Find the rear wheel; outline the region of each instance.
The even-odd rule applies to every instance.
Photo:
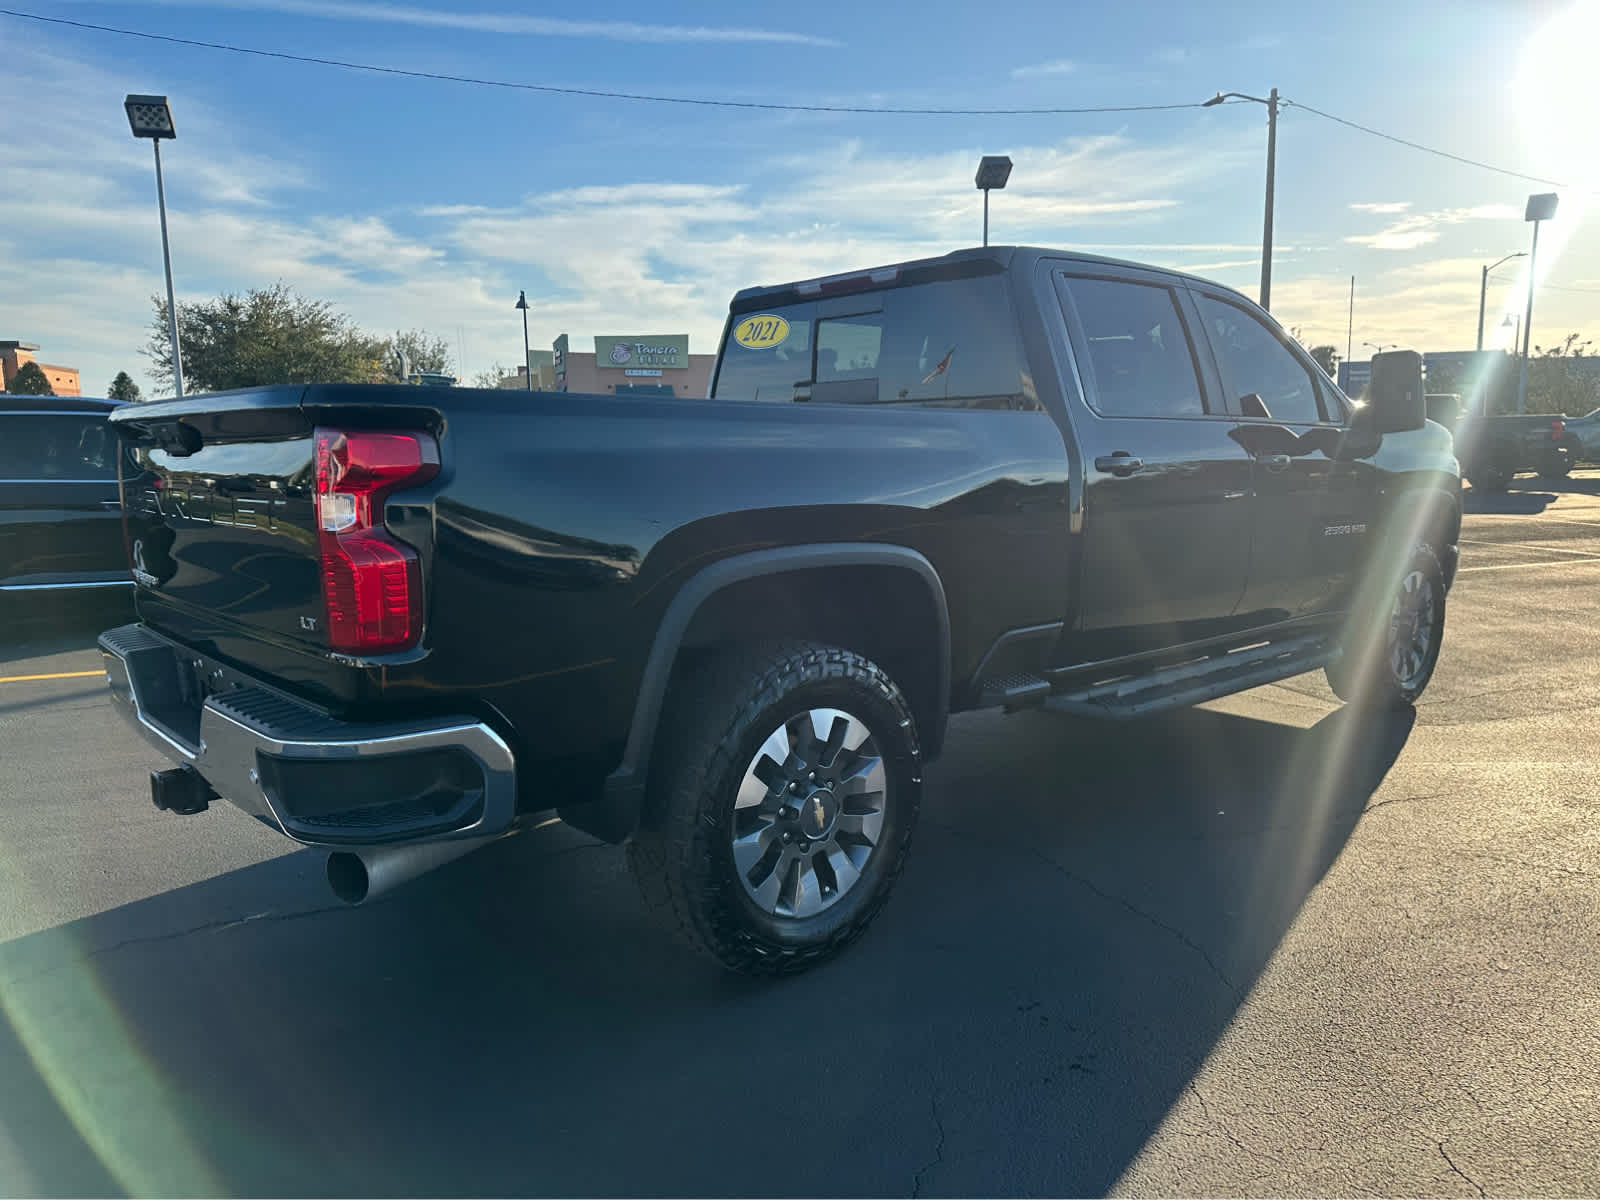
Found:
[[[901,871],[920,803],[920,755],[913,718],[899,689],[877,665],[849,650],[806,642],[790,642],[719,657],[675,685],[662,729],[644,822],[627,847],[630,867],[647,901],[686,941],[737,972],[772,975],[796,972],[827,959],[859,936],[881,908]]]
[[[1552,448],[1549,455],[1541,465],[1539,473],[1542,478],[1556,480],[1567,477],[1578,462],[1579,449],[1573,442],[1569,441]]]
[[[1387,599],[1353,622],[1346,636],[1343,655],[1324,670],[1330,686],[1343,701],[1380,707],[1399,707],[1416,702],[1430,682],[1441,649],[1445,622],[1446,592],[1444,573],[1434,549],[1426,543],[1414,546],[1398,584]]]

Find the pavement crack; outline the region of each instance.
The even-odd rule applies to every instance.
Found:
[[[1458,1176],[1474,1188],[1480,1197],[1486,1197],[1485,1189],[1458,1167],[1448,1154],[1445,1142],[1439,1142],[1438,1147],[1439,1153],[1454,1174]]]
[[[1209,952],[1181,930],[1135,904],[1121,895],[1103,888],[1088,878],[1073,871],[1036,847],[1022,847],[1026,852],[1071,881],[1080,885],[1103,899],[1120,906],[1154,926],[1169,934],[1203,960],[1220,982],[1237,998],[1241,995],[1241,990],[1211,956]],[[969,839],[973,837],[972,833],[947,823],[922,817],[924,824],[932,824]],[[999,848],[991,839],[986,842],[992,849]]]
[[[79,965],[90,960],[132,947],[165,943],[209,932],[217,933],[261,920],[292,921],[334,912],[347,911],[350,905],[338,905],[275,914],[270,910],[235,918],[214,920],[162,933],[129,937],[73,955],[58,963],[31,973],[12,976],[0,975],[0,984],[12,986],[30,983]]]
[[[929,1098],[931,1111],[937,1135],[933,1158],[915,1172],[911,1194],[913,1200],[920,1200],[923,1194],[924,1179],[928,1172],[943,1164],[947,1136],[938,1102],[937,1089],[931,1089]]]
[[[1365,811],[1370,812],[1390,805],[1421,802],[1445,797],[1449,793],[1431,793],[1417,796],[1396,797],[1367,804]]]

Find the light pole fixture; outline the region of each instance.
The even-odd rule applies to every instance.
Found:
[[[169,332],[171,344],[175,394],[179,399],[184,396],[181,352],[176,311],[159,145],[161,140],[175,138],[175,127],[167,98],[163,96],[139,95],[130,94],[125,97],[125,109],[133,136],[152,140],[154,154],[163,256],[168,300]]]
[[[1004,190],[1013,166],[1009,156],[985,156],[981,158],[975,179],[976,187],[984,192],[983,245],[988,246],[989,202],[989,190]]]
[[[1542,221],[1552,219],[1555,215],[1558,204],[1558,196],[1555,192],[1529,195],[1525,211],[1525,221],[1533,223],[1525,318],[1522,329],[1522,361],[1519,376],[1517,410],[1519,414],[1526,412],[1526,400],[1534,291],[1536,276],[1536,261],[1539,226]]]
[[[1377,353],[1382,354],[1387,349],[1396,347],[1399,344],[1382,344],[1364,341],[1362,347],[1372,347]]]
[[[522,316],[524,331],[524,371],[527,381],[527,390],[531,392],[533,388],[531,353],[529,344],[528,323],[527,314],[529,307],[525,294],[525,290],[519,290],[519,298],[515,307],[522,311]]]
[[[1220,93],[1203,103],[1202,107],[1217,106],[1232,98],[1263,104],[1268,108],[1268,133],[1260,290],[1259,302],[1263,309],[1270,310],[1273,227],[1274,217],[1276,128],[1280,102],[1278,89],[1272,88],[1267,99],[1236,92]]]
[[[1487,279],[1489,272],[1506,262],[1518,258],[1527,256],[1525,252],[1517,252],[1506,256],[1494,263],[1482,268],[1480,288],[1480,305],[1478,317],[1477,349],[1480,353],[1483,348],[1483,338]]]

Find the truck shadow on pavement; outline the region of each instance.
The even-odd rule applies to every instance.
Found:
[[[1411,714],[1364,718],[1341,709],[1307,729],[1204,710],[1111,727],[1040,713],[960,717],[930,778],[918,840],[896,895],[865,939],[835,962],[793,981],[742,980],[690,957],[658,933],[627,879],[621,853],[558,825],[509,839],[360,910],[335,909],[317,884],[322,865],[316,852],[290,854],[0,946],[0,1191],[57,1194],[797,1195],[1100,1194],[1112,1189],[1216,1043],[1407,740]],[[173,820],[175,844],[186,820],[246,819],[230,811]]]
[[[1514,478],[1504,492],[1486,492],[1469,486],[1463,493],[1463,510],[1467,513],[1500,514],[1535,514],[1543,512],[1563,495],[1600,496],[1600,477],[1592,471],[1579,476],[1557,479],[1529,476]]]

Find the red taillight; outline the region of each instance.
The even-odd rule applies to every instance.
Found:
[[[1552,422],[1552,440],[1558,442],[1563,438],[1565,431],[1565,425],[1564,420],[1557,419]]]
[[[390,536],[383,523],[383,502],[395,488],[423,483],[438,471],[437,446],[427,434],[350,431],[316,429],[316,508],[319,531],[322,585],[330,647],[341,651],[370,653],[403,649],[415,643],[421,632],[422,602],[419,559],[414,549]]]

